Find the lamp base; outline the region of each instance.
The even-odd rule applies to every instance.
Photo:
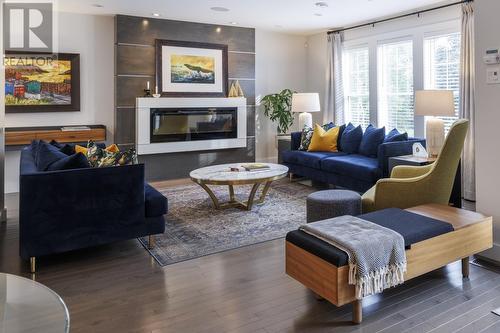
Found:
[[[312,116],[310,113],[306,112],[303,112],[299,114],[299,130],[302,131],[306,125],[311,128],[312,128]]]
[[[444,121],[441,119],[435,117],[431,117],[426,120],[426,142],[427,150],[430,156],[437,156],[439,153],[444,143],[445,139]]]

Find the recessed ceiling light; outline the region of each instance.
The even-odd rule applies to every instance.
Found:
[[[92,4],[92,6],[98,8],[102,8],[103,6],[103,5],[96,3],[97,4]]]
[[[322,14],[320,13],[314,13],[314,15],[320,17],[318,16],[322,16]]]
[[[160,14],[158,13],[153,13],[151,14],[155,17],[160,17]]]
[[[315,6],[323,8],[328,7],[328,3],[323,1],[319,1],[321,2],[317,2],[316,1]]]
[[[221,12],[228,12],[229,10],[228,8],[224,7],[211,7],[210,9],[214,11]]]
[[[232,21],[228,23],[232,24],[230,25],[236,25],[239,23]]]

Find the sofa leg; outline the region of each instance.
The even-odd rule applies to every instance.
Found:
[[[289,180],[292,181],[293,181],[293,173],[289,172]]]
[[[36,271],[36,257],[30,257],[30,269],[31,273],[35,273]]]
[[[360,324],[362,321],[362,300],[360,299],[361,300],[356,300],[352,302],[352,321],[356,324]]]
[[[469,276],[469,257],[466,257],[462,259],[462,272],[463,278],[468,278]]]
[[[153,249],[155,246],[155,236],[153,235],[149,235],[148,242],[148,247],[149,249]]]

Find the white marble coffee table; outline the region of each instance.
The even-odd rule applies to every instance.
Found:
[[[190,174],[191,179],[202,187],[210,196],[216,209],[222,209],[234,207],[250,211],[254,203],[258,204],[263,203],[266,195],[272,182],[286,176],[288,172],[288,168],[282,165],[269,163],[265,163],[269,168],[250,171],[231,171],[231,168],[241,168],[241,164],[249,164],[247,163],[228,164],[216,165],[193,170]],[[214,193],[207,185],[227,185],[229,188],[230,201],[221,204]],[[246,202],[242,202],[235,199],[233,185],[244,185],[246,184],[253,184],[248,200]],[[261,184],[265,184],[258,201],[254,201],[255,196]]]

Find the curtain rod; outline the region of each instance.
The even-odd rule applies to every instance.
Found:
[[[390,21],[407,17],[417,15],[441,9],[474,1],[475,0],[463,0],[460,1],[432,8],[422,10],[413,12],[392,17],[371,22],[361,24],[345,28],[337,29],[328,31],[327,34],[331,34],[345,31],[364,27],[369,26],[374,26],[374,25]]]

